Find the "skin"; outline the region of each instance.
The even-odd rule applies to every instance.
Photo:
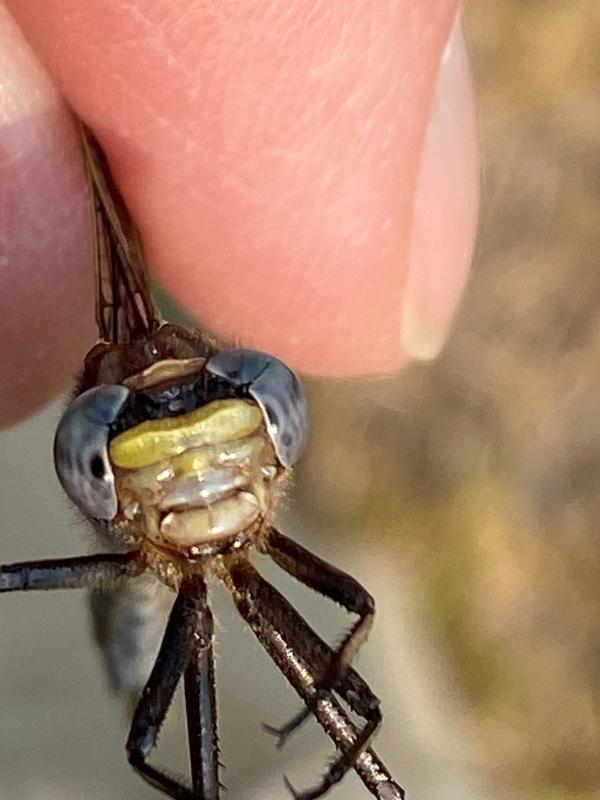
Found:
[[[0,420],[7,424],[23,418],[70,384],[94,338],[89,212],[78,145],[66,102],[93,128],[106,151],[113,173],[138,224],[154,275],[188,311],[224,338],[273,352],[302,372],[333,377],[390,374],[414,358],[435,357],[445,339],[468,274],[476,226],[479,183],[474,105],[467,59],[453,0],[293,0],[255,0],[131,0],[122,4],[99,0],[9,0],[0,11],[0,111],[0,290],[1,316]]]

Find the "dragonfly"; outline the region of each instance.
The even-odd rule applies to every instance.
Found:
[[[318,557],[280,531],[274,522],[277,503],[306,444],[309,431],[308,404],[298,377],[276,357],[255,350],[224,347],[208,334],[163,320],[153,300],[140,237],[113,179],[98,141],[84,124],[78,121],[92,210],[98,341],[86,355],[74,396],[58,423],[54,444],[55,469],[63,489],[96,532],[104,552],[62,559],[0,565],[0,592],[85,588],[89,589],[97,639],[113,686],[135,696],[126,752],[129,763],[148,784],[174,800],[218,800],[221,792],[213,647],[214,625],[206,585],[212,580],[224,583],[238,611],[303,702],[302,710],[280,728],[263,726],[283,743],[311,715],[335,744],[336,756],[315,786],[300,792],[284,779],[295,800],[317,800],[353,768],[369,792],[380,800],[402,800],[405,793],[370,746],[382,718],[379,700],[351,663],[372,627],[375,600],[354,578]],[[338,647],[328,645],[279,591],[262,577],[252,562],[255,553],[268,556],[286,573],[356,616]],[[183,681],[191,780],[187,785],[150,760],[179,682]],[[170,608],[165,626],[157,635],[155,605],[168,594]],[[149,640],[157,638],[157,657],[148,665]]]

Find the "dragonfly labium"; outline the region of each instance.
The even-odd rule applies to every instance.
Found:
[[[58,423],[54,451],[56,472],[67,495],[90,521],[107,552],[66,559],[19,563],[0,566],[0,592],[90,588],[97,637],[114,687],[138,692],[126,748],[129,762],[142,778],[165,795],[178,800],[218,800],[220,791],[213,653],[213,619],[207,597],[207,580],[218,579],[227,587],[239,612],[304,703],[303,709],[284,727],[272,730],[280,745],[312,714],[335,744],[337,755],[315,787],[299,793],[287,782],[296,799],[311,800],[323,794],[353,768],[372,795],[383,800],[402,799],[404,793],[369,745],[381,721],[380,702],[350,663],[370,630],[374,612],[373,598],[355,579],[317,557],[281,532],[275,525],[275,509],[290,470],[302,454],[308,435],[308,408],[300,382],[291,370],[275,357],[248,349],[224,349],[205,333],[165,322],[154,306],[138,234],[111,176],[101,147],[88,129],[79,124],[93,211],[98,342],[87,354],[74,398]],[[288,574],[356,615],[356,620],[337,648],[330,647],[251,563],[255,552],[266,554]],[[191,779],[189,786],[148,761],[180,680],[184,683]],[[140,679],[144,640],[144,602],[143,580],[167,586],[174,598],[154,664]]]

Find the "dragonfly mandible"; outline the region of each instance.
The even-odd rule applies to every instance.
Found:
[[[139,236],[110,174],[103,151],[90,131],[79,122],[93,214],[98,342],[87,354],[75,394],[57,426],[54,452],[56,472],[67,495],[90,521],[106,553],[0,566],[0,592],[89,588],[97,638],[114,687],[137,695],[126,750],[130,765],[152,786],[175,800],[218,800],[220,792],[213,648],[213,619],[207,596],[207,581],[220,580],[229,591],[239,612],[305,705],[282,729],[269,728],[281,744],[312,714],[336,746],[337,756],[314,787],[299,793],[285,780],[297,800],[317,799],[353,768],[372,795],[383,800],[400,800],[404,793],[369,745],[381,721],[380,702],[351,663],[369,631],[374,617],[374,599],[355,579],[316,556],[281,532],[274,523],[277,504],[291,470],[305,448],[309,426],[307,402],[297,376],[277,358],[254,350],[223,348],[208,334],[163,321],[153,302]],[[264,553],[289,575],[357,616],[338,648],[329,647],[280,593],[261,576],[251,561],[253,553]],[[149,761],[178,684],[183,679],[192,785],[186,785]],[[145,591],[148,582],[166,587],[174,598],[155,661],[148,669],[144,638],[150,635],[140,620],[151,617],[143,607],[154,594]],[[365,721],[360,727],[350,718],[348,710]]]

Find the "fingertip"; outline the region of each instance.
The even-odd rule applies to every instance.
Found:
[[[273,0],[255,8],[250,22],[243,13],[228,15],[229,3],[221,3],[208,14],[206,3],[178,14],[179,3],[134,3],[112,8],[93,0],[83,6],[72,0],[55,0],[48,8],[27,0],[11,0],[18,18],[72,104],[100,135],[123,192],[140,226],[152,265],[160,281],[197,318],[225,338],[275,352],[303,372],[337,376],[389,373],[426,350],[411,333],[410,313],[424,331],[431,319],[440,341],[447,330],[464,278],[443,247],[425,246],[436,239],[426,221],[436,220],[435,231],[450,226],[466,254],[474,236],[468,224],[458,225],[452,204],[434,203],[439,170],[425,170],[421,156],[439,59],[458,3],[409,2],[412,26],[406,26],[407,8],[332,2],[315,13],[311,3],[298,3],[291,14]],[[103,48],[98,50],[86,31],[102,30]]]
[[[0,320],[0,424],[10,424],[36,411],[73,380],[86,347],[93,341],[92,284],[89,256],[89,216],[80,154],[70,115],[25,42],[20,32],[4,8],[0,8],[0,79],[2,83],[0,141],[3,156],[0,165],[0,297],[3,303]]]

